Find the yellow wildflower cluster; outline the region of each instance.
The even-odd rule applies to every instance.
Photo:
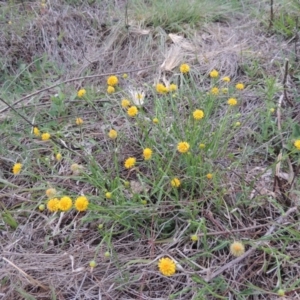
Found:
[[[59,199],[57,198],[52,198],[48,200],[47,205],[48,210],[52,212],[63,211],[63,212],[68,211],[73,207],[73,203],[72,199],[68,196],[64,196]],[[74,205],[75,209],[80,212],[87,210],[89,202],[86,196],[80,196],[75,200]]]
[[[22,164],[20,163],[15,163],[12,169],[12,171],[14,175],[18,175],[21,171],[22,167]]]
[[[169,92],[173,92],[177,91],[178,87],[176,84],[170,84],[170,86],[168,87],[161,83],[158,83],[156,86],[156,91],[160,94],[167,94]]]
[[[177,150],[181,153],[185,153],[188,152],[188,151],[190,147],[189,143],[185,142],[179,142],[177,146]]]
[[[109,94],[113,94],[115,92],[115,88],[118,84],[119,81],[117,76],[113,75],[107,78],[107,85],[108,85],[107,89],[107,93]]]
[[[183,74],[189,73],[190,71],[190,66],[189,65],[184,63],[185,64],[181,64],[180,67],[180,72]]]

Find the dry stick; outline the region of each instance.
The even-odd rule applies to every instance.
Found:
[[[12,262],[6,258],[4,257],[2,257],[2,259],[19,271],[19,272],[25,276],[32,285],[36,285],[47,291],[48,289],[49,291],[49,288],[43,284],[41,283],[37,280],[36,280],[31,276],[25,272],[17,266]]]
[[[209,274],[205,280],[204,281],[209,282],[216,277],[222,273],[226,270],[232,267],[254,252],[264,241],[258,241],[256,245],[251,248],[247,251],[241,256],[233,260],[225,265],[215,272],[210,275]],[[270,227],[270,228],[267,232],[263,237],[267,237],[267,236],[271,235],[276,228],[276,225],[278,225],[282,223],[286,217],[287,217],[292,213],[296,211],[297,211],[297,207],[293,207],[289,209],[288,210],[288,211],[277,219],[276,224]]]
[[[22,98],[18,100],[10,106],[7,107],[1,110],[0,109],[0,114],[4,112],[13,106],[14,106],[19,103],[26,99],[34,96],[45,91],[49,90],[62,84],[85,79],[90,79],[100,77],[109,76],[112,74],[110,73],[104,73],[100,74],[81,77],[74,78],[63,81],[55,84],[51,86],[37,91],[33,93],[23,97]],[[127,73],[131,73],[141,71],[147,69],[149,69],[158,65],[159,64],[155,64],[150,66],[138,69],[124,71],[114,72],[114,74],[122,74],[126,72]]]
[[[269,24],[269,28],[270,30],[273,24],[274,17],[273,4],[273,0],[270,0],[270,17]]]

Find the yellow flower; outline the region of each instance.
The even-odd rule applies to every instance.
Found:
[[[227,101],[228,105],[233,106],[237,105],[237,100],[235,98],[231,98]]]
[[[111,192],[107,192],[106,191],[105,196],[107,199],[111,199],[112,197],[112,193]]]
[[[82,212],[82,211],[86,211],[88,207],[89,202],[87,198],[88,197],[83,196],[79,196],[81,197],[78,197],[75,201],[74,205],[76,210]]]
[[[235,87],[236,87],[237,90],[243,90],[244,88],[244,84],[242,83],[237,83]]]
[[[19,174],[22,168],[22,164],[20,163],[15,163],[12,169],[13,174],[15,175]]]
[[[176,84],[170,84],[169,89],[170,93],[171,92],[177,91],[178,88]]]
[[[49,211],[54,212],[58,211],[59,209],[59,200],[56,198],[52,199],[50,199],[47,204],[47,207]]]
[[[109,138],[112,139],[116,139],[118,134],[116,130],[112,129],[111,129],[108,134]]]
[[[126,159],[124,164],[125,168],[129,169],[135,166],[136,160],[136,158],[132,157],[130,157]]]
[[[34,127],[33,130],[33,134],[36,136],[40,136],[40,134],[41,134],[39,129],[37,128],[39,127]]]
[[[210,73],[210,77],[213,78],[217,78],[219,75],[218,71],[214,69],[214,71],[213,69]]]
[[[177,178],[173,178],[170,183],[171,183],[171,186],[177,188],[181,185],[181,183],[179,179]]]
[[[159,122],[158,118],[155,118],[152,120],[154,124],[159,124]]]
[[[72,204],[72,199],[70,197],[66,196],[65,196],[61,198],[59,202],[59,209],[63,211],[67,211],[71,208],[73,203]]]
[[[198,109],[193,112],[193,117],[195,120],[199,120],[203,118],[204,116],[204,112],[202,110],[198,110]]]
[[[164,85],[160,83],[159,82],[156,86],[156,91],[161,94],[166,94],[168,92],[168,88]]]
[[[213,87],[210,92],[212,93],[210,94],[217,95],[219,94],[219,88],[215,87]]]
[[[57,153],[56,156],[56,160],[59,161],[62,159],[62,155],[59,153]]]
[[[204,143],[200,143],[199,146],[200,149],[204,149],[206,145]]]
[[[121,104],[122,108],[126,109],[127,108],[129,107],[131,103],[130,102],[130,101],[126,99],[122,99]]]
[[[187,64],[181,64],[180,67],[180,72],[184,74],[188,73],[190,70],[190,66]]]
[[[47,192],[45,192],[48,198],[52,198],[55,197],[55,196],[57,193],[56,189],[52,188],[50,188],[45,191]]]
[[[294,144],[294,146],[298,149],[296,150],[300,150],[300,140],[299,139],[295,141]]]
[[[77,92],[77,96],[80,98],[84,97],[86,94],[86,90],[82,88],[83,89],[81,89]]]
[[[174,274],[175,274],[176,270],[176,266],[175,262],[171,259],[167,257],[165,258],[161,258],[159,261],[158,266],[159,270],[162,274],[166,276],[170,276]]]
[[[124,73],[122,76],[123,79],[127,79],[128,78],[128,74]]]
[[[41,135],[41,139],[44,141],[46,141],[50,139],[51,135],[48,133],[44,133]]]
[[[143,156],[145,160],[150,160],[152,155],[152,150],[149,148],[145,148],[143,151]]]
[[[76,118],[76,124],[79,126],[83,124],[83,122],[82,118]]]
[[[117,85],[118,84],[118,80],[117,76],[110,76],[109,78],[108,76],[107,83],[108,85],[113,87]]]
[[[209,180],[213,178],[213,174],[209,173],[206,175],[207,179],[209,179]]]
[[[179,142],[177,146],[177,150],[181,153],[185,153],[188,152],[188,151],[190,147],[189,143],[185,142]]]
[[[114,93],[115,92],[115,88],[112,86],[108,86],[107,89],[107,93],[110,94]]]
[[[198,237],[195,233],[194,235],[191,235],[191,240],[195,242],[198,241],[199,238]]]
[[[234,242],[230,245],[230,252],[233,256],[238,257],[244,254],[245,253],[245,249],[244,245],[240,242],[236,242],[238,241]]]
[[[226,76],[222,78],[222,81],[226,82],[230,82],[230,77]]]
[[[136,106],[130,106],[132,107],[128,108],[127,113],[130,117],[134,117],[138,114],[138,110]]]

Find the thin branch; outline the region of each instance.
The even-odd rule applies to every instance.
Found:
[[[251,255],[264,241],[259,241],[251,248],[247,251],[241,256],[231,261],[210,275],[207,275],[207,277],[204,281],[209,282],[216,277],[222,273],[226,270],[231,268],[245,258]],[[270,227],[266,234],[262,237],[266,237],[272,234],[275,230],[277,225],[281,224],[284,220],[286,218],[291,214],[295,212],[299,208],[295,207],[291,207],[286,213],[279,217],[274,225]]]
[[[35,96],[43,92],[51,89],[60,85],[76,81],[81,80],[90,79],[100,77],[110,76],[112,73],[103,73],[101,74],[93,75],[81,77],[74,78],[63,81],[55,84],[51,86],[37,91],[23,97],[18,100],[10,106],[7,107],[1,110],[0,109],[0,114],[4,112],[13,106],[23,101],[28,98]],[[115,74],[131,73],[141,71],[143,70],[152,68],[158,65],[159,64],[157,64],[146,67],[132,70],[128,70],[115,72],[113,73]]]

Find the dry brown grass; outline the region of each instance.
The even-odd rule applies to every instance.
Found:
[[[225,236],[229,239],[237,237],[241,240],[256,240],[263,236],[280,216],[280,212],[275,204],[262,195],[261,204],[246,208],[238,214],[226,212],[217,214],[213,203],[208,201],[205,209],[198,214],[206,220],[208,250],[213,250],[208,256],[200,252],[201,242],[192,245],[186,237],[189,233],[189,225],[183,225],[180,213],[172,203],[167,203],[157,211],[153,209],[151,216],[165,216],[168,210],[168,219],[175,224],[175,235],[166,241],[157,241],[160,237],[160,227],[145,220],[145,228],[138,228],[141,237],[137,240],[134,232],[120,227],[110,242],[113,248],[110,259],[103,256],[107,249],[104,237],[97,227],[103,220],[92,220],[82,224],[79,215],[63,215],[59,223],[49,214],[44,214],[35,210],[25,211],[20,203],[31,203],[34,196],[25,189],[36,188],[38,194],[44,187],[10,176],[10,165],[6,159],[0,158],[0,162],[3,167],[3,179],[16,186],[7,185],[0,193],[0,199],[6,208],[16,209],[19,225],[16,231],[3,223],[0,238],[1,254],[2,258],[0,276],[2,299],[32,299],[28,295],[41,299],[70,299],[167,299],[172,294],[177,294],[176,299],[197,299],[198,290],[209,276],[231,260],[223,241]],[[55,78],[55,82],[86,75],[137,69],[154,64],[158,67],[131,74],[132,81],[128,88],[147,83],[146,90],[155,82],[163,78],[167,81],[171,71],[184,61],[191,63],[199,87],[205,84],[201,78],[214,68],[235,79],[246,83],[250,79],[246,76],[244,66],[255,60],[261,65],[253,77],[261,80],[263,69],[270,74],[281,72],[283,57],[293,51],[291,46],[265,34],[257,21],[244,16],[233,17],[225,23],[211,23],[185,37],[178,34],[169,35],[161,28],[141,28],[138,22],[131,21],[129,29],[124,26],[123,20],[114,21],[119,15],[108,15],[105,2],[100,6],[67,7],[58,1],[53,1],[43,12],[37,2],[26,3],[26,11],[18,4],[15,9],[31,16],[18,35],[14,34],[14,23],[0,32],[0,50],[2,66],[12,73],[17,72],[19,60],[30,63],[39,55],[46,53],[50,61],[64,70],[62,77]],[[250,299],[278,299],[272,291],[279,281],[278,271],[287,283],[299,275],[298,256],[299,242],[293,238],[288,245],[284,239],[284,226],[299,230],[299,225],[293,226],[296,221],[291,214],[277,229],[280,233],[272,235],[273,241],[266,240],[263,246],[267,248],[272,246],[278,257],[274,257],[259,249],[231,268],[224,270],[219,288],[224,299],[236,299],[234,291],[242,290],[246,286],[253,284],[262,289],[263,295],[255,295]],[[245,178],[257,181],[257,175],[251,178],[251,171],[256,167],[268,167],[270,163],[261,157],[257,148],[257,161],[248,162],[244,167],[227,172],[228,205],[234,206],[237,201],[237,196],[245,185]],[[245,92],[241,108],[242,122],[249,121],[249,114],[264,108],[261,97],[249,87]],[[157,260],[165,254],[180,262],[182,268],[172,278],[165,278],[157,272]],[[68,179],[68,166],[62,166],[59,173],[62,177],[57,179],[63,187],[72,189],[77,192],[93,193],[93,187],[74,183]],[[238,153],[241,140],[249,138],[258,130],[254,117],[247,124],[247,128],[232,139],[232,150]],[[90,135],[97,135],[100,142],[105,138],[98,131],[100,124],[96,112],[87,112],[90,117]],[[104,78],[89,80],[89,84],[102,89]],[[299,291],[295,290],[285,299],[300,299]],[[95,258],[98,266],[92,271],[87,264]],[[121,118],[110,112],[115,118],[115,124],[122,124]],[[26,104],[36,106],[36,99],[32,98]],[[83,85],[85,80],[76,81],[76,87]],[[42,108],[48,108],[48,102],[41,101]],[[109,161],[104,161],[104,168],[110,169]],[[285,258],[278,253],[285,248]],[[96,159],[102,160],[106,158],[95,154]],[[135,151],[128,145],[128,154]],[[18,149],[10,148],[11,153],[17,153]],[[46,98],[55,91],[45,92]],[[228,223],[233,231],[227,233]],[[226,162],[221,162],[221,167],[226,168]],[[248,243],[248,249],[256,244]],[[278,195],[280,202],[286,200]],[[128,136],[133,135],[128,127]],[[217,299],[213,295],[206,299]],[[122,1],[115,2],[122,7]],[[24,138],[24,144],[31,143]],[[145,212],[137,210],[137,215]],[[2,3],[2,9],[8,4]]]

